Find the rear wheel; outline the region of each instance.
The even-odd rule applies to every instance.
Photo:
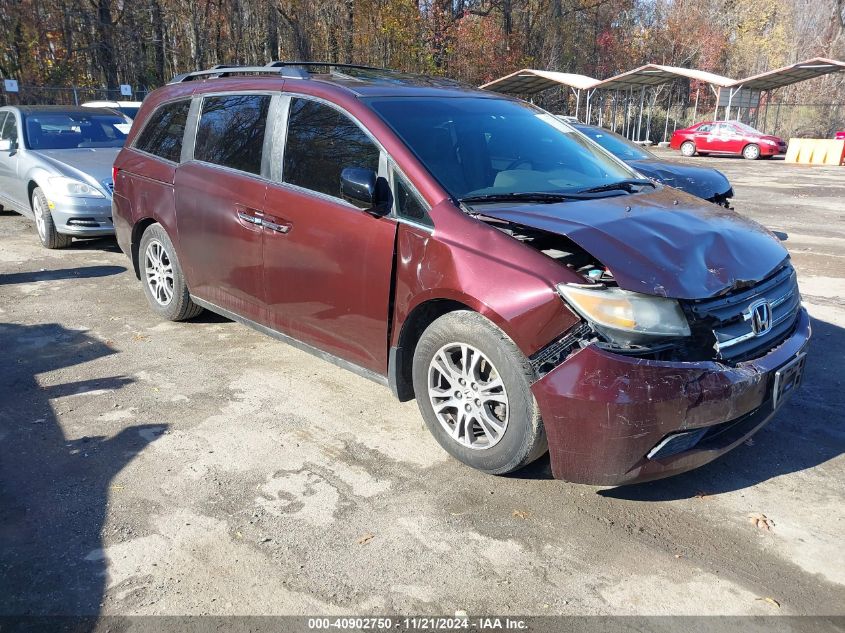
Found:
[[[758,145],[754,144],[747,144],[743,149],[742,154],[745,159],[752,160],[757,160],[760,156],[760,149]]]
[[[686,157],[690,157],[694,156],[696,152],[696,148],[695,144],[691,141],[685,141],[680,147],[681,154]]]
[[[139,267],[146,296],[150,305],[158,314],[171,321],[180,321],[192,318],[200,314],[203,309],[195,304],[190,297],[184,276],[172,243],[164,228],[159,224],[152,224],[144,231],[139,248]]]
[[[72,236],[62,234],[57,231],[46,197],[40,187],[36,187],[33,191],[31,203],[39,239],[44,247],[50,249],[57,249],[66,247],[70,245],[72,241]]]
[[[533,372],[527,359],[512,340],[487,319],[472,311],[455,311],[442,316],[431,324],[422,335],[415,350],[413,365],[413,381],[416,398],[427,427],[441,446],[455,458],[472,467],[491,474],[505,474],[521,468],[544,454],[547,449],[546,437],[538,407],[530,388]]]

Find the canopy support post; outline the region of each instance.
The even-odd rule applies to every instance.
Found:
[[[690,122],[690,126],[691,125],[695,124],[697,116],[697,112],[699,100],[699,98],[700,86],[696,91],[696,95],[694,104],[694,108],[692,117],[692,121]]]
[[[611,126],[613,126],[610,131],[615,132],[616,130],[616,103],[619,99],[619,91],[614,89],[613,94],[613,113],[609,116],[612,120]]]
[[[644,102],[645,92],[645,85],[641,89],[641,95],[640,99],[638,120],[636,133],[637,135],[636,141],[641,141],[641,129],[642,123]]]
[[[663,142],[667,142],[668,128],[670,115],[672,103],[673,90],[674,86],[669,90],[669,98],[666,113],[665,121],[663,138]]]

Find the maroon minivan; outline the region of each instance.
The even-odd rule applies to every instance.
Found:
[[[147,97],[114,167],[114,222],[121,249],[130,257],[153,309],[169,320],[189,319],[205,308],[251,326],[388,386],[399,399],[416,398],[427,427],[450,454],[472,467],[498,474],[514,471],[549,451],[554,476],[571,481],[609,485],[654,479],[695,468],[732,449],[766,423],[799,385],[811,329],[787,252],[772,233],[748,219],[642,177],[556,117],[525,102],[435,79],[360,66],[274,62],[265,67],[221,67],[180,76]]]

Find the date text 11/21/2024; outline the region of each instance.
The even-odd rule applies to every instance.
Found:
[[[396,630],[409,631],[449,631],[472,630],[476,631],[527,630],[528,624],[524,619],[505,617],[484,617],[470,618],[464,615],[459,615],[452,617],[425,616],[396,618],[382,617],[358,617],[308,618],[308,629],[314,631],[343,630],[361,630],[384,631]]]

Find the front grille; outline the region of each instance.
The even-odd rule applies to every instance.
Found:
[[[787,264],[765,280],[748,289],[734,292],[716,298],[685,302],[685,309],[692,328],[701,334],[708,329],[714,339],[715,358],[728,362],[739,362],[763,355],[781,343],[793,330],[801,305],[795,270]],[[751,308],[764,300],[771,308],[771,328],[757,335],[753,330]]]

